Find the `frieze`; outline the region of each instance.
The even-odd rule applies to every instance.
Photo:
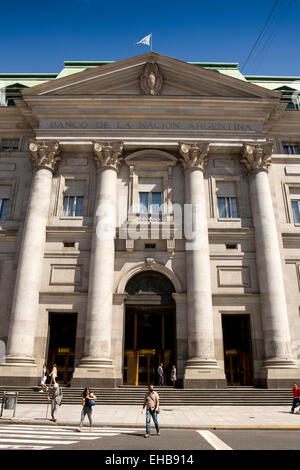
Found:
[[[40,129],[75,130],[108,130],[106,129],[115,130],[172,130],[176,131],[180,130],[189,131],[204,131],[237,132],[257,132],[261,131],[261,125],[257,123],[225,121],[212,121],[200,120],[196,121],[180,120],[40,120]]]

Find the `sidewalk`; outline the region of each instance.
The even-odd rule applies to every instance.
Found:
[[[159,418],[160,427],[169,428],[203,429],[224,428],[244,428],[291,429],[300,430],[300,414],[290,414],[290,407],[284,406],[171,406],[162,406]],[[145,413],[141,415],[141,407],[131,406],[96,405],[93,410],[93,427],[101,426],[124,427],[145,427]],[[46,417],[47,403],[43,404],[17,404],[16,417],[12,418],[13,410],[4,410],[0,423],[43,424],[52,424]],[[81,412],[81,404],[77,405],[62,405],[57,412],[57,422],[52,425],[71,425],[78,426]],[[48,418],[50,418],[50,405],[48,411]],[[86,426],[88,421],[86,417]]]

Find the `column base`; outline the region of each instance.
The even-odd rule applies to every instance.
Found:
[[[204,389],[208,388],[213,389],[221,388],[226,388],[227,383],[224,371],[220,369],[218,365],[216,360],[212,359],[204,360],[206,359],[192,359],[187,361],[184,374],[183,385],[184,388],[199,389]]]
[[[299,379],[299,369],[294,361],[290,359],[273,358],[271,359],[265,360],[263,365],[261,369],[261,386],[265,388],[292,388],[294,383],[298,383]]]
[[[71,382],[71,387],[83,387],[81,388],[90,387],[97,387],[114,388],[121,384],[122,379],[117,377],[116,378],[115,369],[113,363],[111,359],[87,358],[83,358],[79,366],[75,370],[72,377]]]
[[[6,360],[8,362],[0,364],[0,386],[35,386],[39,385],[40,381],[39,371],[38,371],[33,359],[23,358],[17,358],[7,357]]]

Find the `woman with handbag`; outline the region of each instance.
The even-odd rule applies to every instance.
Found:
[[[81,418],[79,428],[78,426],[77,431],[81,432],[84,419],[87,414],[88,418],[90,426],[90,431],[92,431],[92,407],[96,405],[95,399],[97,398],[88,387],[86,387],[83,392],[82,395],[82,405],[83,407],[81,413]]]

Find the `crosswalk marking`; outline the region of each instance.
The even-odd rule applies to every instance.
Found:
[[[47,438],[48,435],[53,436],[51,435],[58,436],[68,436],[74,438],[75,435],[77,437],[75,438],[94,439],[95,437],[102,436],[100,437],[109,436],[114,436],[120,433],[114,432],[82,432],[77,436],[77,432],[73,432],[71,435],[69,431],[47,431],[47,435],[43,436],[41,436],[41,431],[29,430],[20,430],[12,429],[14,430],[9,430],[9,434],[28,435],[30,435],[27,437],[32,437],[32,435],[40,435],[40,438]],[[7,430],[0,430],[0,439],[1,441],[1,436],[2,434],[6,435],[7,434]]]
[[[0,451],[1,449],[8,450],[41,450],[50,449],[50,446],[46,446],[28,445],[11,445],[3,444],[5,445],[0,444]]]
[[[209,431],[201,430],[196,431],[216,450],[232,450],[231,448],[216,436],[211,432]]]
[[[129,434],[141,430],[137,428],[114,428],[110,427],[96,428],[92,432],[87,428],[82,428],[81,432],[76,431],[76,427],[72,426],[45,425],[8,424],[10,425],[0,425],[0,449],[12,450],[40,450],[49,449],[54,445],[66,445],[75,444],[81,441],[89,441],[105,437],[114,437],[123,434]]]
[[[39,439],[27,439],[29,440],[22,439],[2,438],[1,437],[0,443],[9,442],[18,443],[22,443],[26,442],[31,443],[41,443],[41,440]],[[48,440],[47,443],[53,445],[57,445],[61,444],[64,445],[69,444],[73,444],[77,443],[77,441],[67,440]]]

